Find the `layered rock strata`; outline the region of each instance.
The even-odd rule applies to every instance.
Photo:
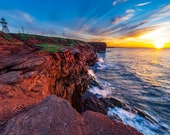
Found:
[[[1,123],[11,117],[19,111],[31,105],[40,102],[44,98],[49,95],[53,94],[68,100],[75,108],[79,109],[81,104],[81,96],[88,86],[89,82],[91,81],[91,77],[88,73],[88,67],[96,62],[97,58],[94,48],[85,42],[76,41],[72,47],[65,47],[63,44],[63,50],[56,52],[49,52],[38,46],[25,44],[21,45],[13,45],[6,43],[0,45],[0,121]],[[13,41],[12,37],[9,39]]]
[[[141,135],[136,130],[121,123],[109,120],[105,115],[94,112],[87,111],[81,115],[73,107],[80,111],[81,105],[81,97],[90,83],[93,79],[88,73],[89,66],[94,65],[97,60],[96,49],[88,43],[76,40],[56,38],[22,34],[13,34],[9,35],[4,33],[0,33],[0,107],[0,135],[30,135],[28,134],[37,135],[55,135],[59,134],[68,135],[77,135],[81,134],[86,135],[104,134],[119,135]],[[48,96],[50,95],[56,95],[54,96]]]

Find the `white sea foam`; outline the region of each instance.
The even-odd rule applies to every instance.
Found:
[[[96,79],[96,76],[93,70],[91,69],[89,69],[88,71],[88,75],[89,74]]]
[[[99,59],[98,57],[98,62],[103,63],[104,63],[104,61],[102,57],[100,57]]]
[[[103,69],[107,68],[107,65],[105,63],[103,58],[101,57],[99,57],[98,59],[98,63],[97,61],[96,64],[97,69]]]
[[[94,94],[98,97],[106,97],[104,98],[111,96],[113,94],[112,91],[111,86],[110,88],[110,83],[106,82],[100,82],[92,69],[90,69],[89,68],[88,73],[95,78],[96,82],[97,82],[101,85],[102,89],[96,86],[92,86],[92,87],[88,89],[88,91]]]
[[[114,107],[116,108],[108,108],[108,114],[106,115],[110,116],[114,116],[114,114],[118,115],[120,119],[121,118],[123,120],[124,124],[130,125],[131,126],[135,128],[139,131],[143,133],[145,135],[159,135],[160,133],[155,134],[155,132],[152,132],[158,130],[159,126],[155,124],[152,123],[146,119],[142,117],[137,114],[134,114],[123,109],[118,107]]]
[[[89,88],[88,91],[94,94],[99,98],[100,97],[106,97],[104,98],[109,97],[113,94],[112,93],[111,89],[105,89],[101,90],[100,88],[96,87],[91,87],[93,88]]]
[[[99,62],[95,63],[97,64],[97,69],[104,69],[108,67],[103,63]]]

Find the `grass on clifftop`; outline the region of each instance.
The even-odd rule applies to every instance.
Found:
[[[21,40],[25,41],[29,40],[30,37],[35,37],[35,35],[27,34],[19,34],[21,39]]]
[[[45,44],[37,44],[34,46],[38,46],[43,47],[44,52],[45,51],[52,52],[59,52],[61,48],[61,45]]]

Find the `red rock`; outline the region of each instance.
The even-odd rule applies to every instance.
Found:
[[[21,41],[14,38],[8,34],[6,34],[1,31],[0,32],[0,45],[21,45],[25,44]],[[0,48],[0,50],[1,50],[1,49]]]
[[[109,119],[104,115],[97,113],[88,111],[81,115],[73,109],[69,103],[65,100],[55,96],[49,96],[36,106],[35,106],[30,109],[23,112],[21,112],[16,116],[11,119],[1,127],[1,130],[0,135],[8,135],[12,134],[19,135],[70,135],[123,135],[142,135],[134,129],[128,126],[121,123],[116,122]]]
[[[0,135],[14,134],[18,135],[33,134],[51,134],[49,135],[58,134],[84,134],[97,133],[104,134],[107,129],[109,134],[113,132],[104,125],[105,129],[100,132],[96,132],[98,128],[103,126],[101,124],[98,124],[89,120],[96,119],[101,115],[90,113],[90,117],[88,112],[82,116],[71,107],[70,104],[76,109],[80,110],[82,95],[88,86],[92,79],[88,72],[89,66],[95,64],[97,57],[93,46],[81,41],[60,39],[50,37],[46,37],[31,35],[25,35],[11,34],[0,33],[0,55]],[[60,52],[53,52],[53,53],[46,51],[41,47],[34,46],[33,44],[41,43],[54,44],[62,43],[63,40],[62,51]],[[56,95],[68,100],[71,104],[64,100],[53,96],[45,99],[42,103],[29,110],[28,108],[37,104],[50,95]],[[137,131],[132,128],[125,128],[121,123],[120,127],[124,130],[127,129],[129,133],[137,133]],[[106,121],[106,125],[110,124],[106,116],[101,116],[103,121]],[[74,44],[71,48],[70,46],[70,42]],[[97,126],[94,131],[91,128]],[[89,123],[95,124],[93,126]]]
[[[3,50],[0,55],[0,119],[1,123],[14,115],[19,111],[26,107],[39,102],[44,98],[50,94],[54,94],[66,99],[76,108],[80,110],[81,100],[81,95],[86,89],[91,79],[91,78],[87,71],[89,65],[92,65],[96,62],[97,58],[93,47],[86,43],[82,44],[80,41],[75,41],[75,46],[71,48],[69,47],[64,49],[63,52],[56,52],[52,53],[45,51],[41,52],[42,47],[38,47],[31,45],[0,45],[1,50]],[[40,42],[43,41],[47,41],[52,43],[54,42],[50,36],[48,41],[47,38],[41,39],[35,36],[30,39],[31,40],[34,38]]]

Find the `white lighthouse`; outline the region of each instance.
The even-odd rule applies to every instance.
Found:
[[[0,22],[2,25],[2,31],[6,33],[10,33],[9,29],[7,25],[7,23],[5,19],[6,18],[1,18],[1,22]]]

